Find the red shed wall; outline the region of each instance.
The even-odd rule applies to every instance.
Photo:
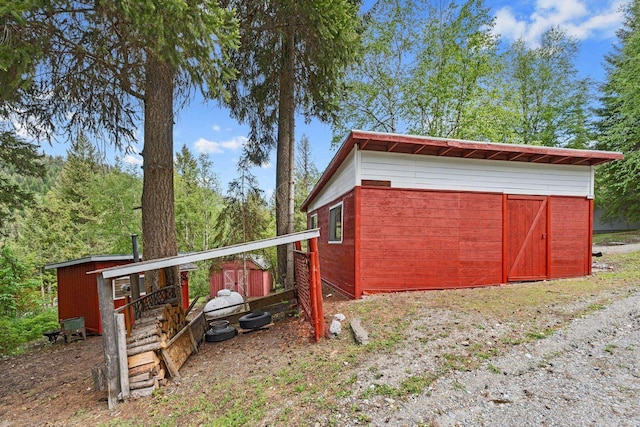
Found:
[[[581,276],[590,274],[592,248],[591,247],[592,202],[586,198],[574,197],[550,197],[550,278],[561,278]]]
[[[247,297],[267,296],[271,291],[272,287],[272,275],[267,271],[262,270],[253,262],[247,260],[248,278],[248,282]],[[237,272],[243,270],[243,264],[241,260],[229,261],[222,264],[221,269],[212,273],[210,277],[210,298],[216,297],[218,291],[225,288],[224,275],[225,271],[230,271],[234,276],[234,283],[237,283]],[[240,292],[235,285],[232,290]]]
[[[97,274],[86,275],[87,272],[130,263],[119,261],[107,261],[105,262],[91,262],[58,268],[57,273],[58,295],[58,310],[59,320],[83,316],[85,320],[85,326],[88,331],[97,334],[102,334],[101,322],[97,289]],[[181,272],[182,286],[182,294],[184,309],[188,308],[189,302],[188,295],[189,289],[187,272]],[[114,309],[124,305],[124,299],[116,299],[114,303]]]
[[[81,316],[85,318],[85,326],[89,332],[98,334],[102,333],[97,290],[97,278],[95,274],[87,275],[86,272],[115,266],[120,264],[116,262],[91,262],[87,263],[74,265],[57,269],[58,296],[58,308],[59,320]]]
[[[383,187],[356,187],[354,190],[309,214],[317,214],[321,234],[319,245],[322,279],[355,299],[366,293],[470,287],[503,283],[504,233],[505,195],[493,193],[458,192],[387,188]],[[575,277],[590,274],[592,202],[584,197],[548,196],[547,203],[549,239],[540,240],[540,244],[546,245],[547,269],[543,274],[546,278]],[[343,244],[328,244],[328,209],[340,201],[344,203],[343,232]]]
[[[321,234],[318,240],[318,249],[320,256],[320,269],[323,280],[348,295],[357,298],[354,285],[355,281],[355,205],[355,190],[352,190],[341,197],[319,208],[315,211],[309,212],[309,216],[318,213],[318,226],[321,230]],[[329,208],[343,201],[342,243],[328,243],[329,227]]]
[[[360,244],[360,293],[450,288],[502,283],[502,195],[497,194],[429,191],[361,187]]]

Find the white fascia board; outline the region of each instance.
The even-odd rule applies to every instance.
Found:
[[[169,267],[177,266],[183,264],[227,256],[266,248],[279,245],[292,243],[313,238],[320,237],[320,228],[315,229],[299,232],[262,240],[194,253],[178,256],[152,260],[88,272],[86,274],[91,274],[100,273],[106,279],[124,276]]]

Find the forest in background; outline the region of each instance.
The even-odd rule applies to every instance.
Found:
[[[82,136],[73,142],[65,158],[43,156],[44,173],[42,177],[22,176],[10,171],[5,175],[35,197],[32,206],[16,213],[12,221],[3,228],[0,258],[0,354],[11,353],[23,343],[41,336],[42,330],[57,329],[56,286],[55,270],[45,270],[44,265],[95,255],[132,253],[131,234],[141,234],[140,200],[142,189],[142,178],[138,167],[117,160],[113,166],[103,162],[101,154],[86,137]],[[184,145],[174,159],[175,210],[179,251],[183,253],[200,251],[275,236],[275,221],[273,200],[267,200],[251,172],[252,165],[245,157],[238,162],[237,177],[230,182],[226,190],[222,189],[213,164],[206,155],[196,156]],[[299,207],[320,174],[313,163],[308,139],[304,136],[298,144],[299,157],[296,162],[297,189],[296,200]],[[208,296],[210,262],[200,262],[197,271],[190,272],[190,296]],[[296,217],[296,231],[306,229],[306,217],[298,210]],[[275,250],[261,252],[273,269],[275,265]]]
[[[575,148],[595,148],[625,152],[626,159],[598,168],[596,201],[612,216],[623,215],[632,221],[640,219],[640,144],[640,85],[636,84],[640,70],[640,0],[630,0],[625,7],[625,21],[613,53],[606,57],[606,82],[600,85],[579,76],[574,62],[580,45],[560,28],[550,28],[533,47],[520,40],[506,46],[491,30],[495,22],[482,0],[441,2],[380,0],[357,27],[361,38],[358,57],[345,67],[343,77],[334,82],[338,89],[324,111],[301,95],[309,112],[332,122],[335,136],[341,139],[350,128],[457,138]],[[56,295],[55,278],[43,265],[93,254],[130,253],[130,234],[141,234],[142,172],[120,162],[105,164],[87,136],[77,132],[66,158],[41,157],[34,152],[35,146],[6,131],[6,121],[0,123],[0,212],[2,239],[0,257],[0,353],[10,351],[54,325],[57,320],[51,306]],[[251,138],[237,167],[238,174],[226,189],[221,188],[209,158],[194,156],[185,146],[175,154],[173,167],[175,224],[178,252],[198,251],[276,234],[275,201],[265,199],[250,172],[258,156],[273,149],[275,120],[273,100],[260,98],[260,75],[242,76],[250,68],[238,69],[240,88],[255,90],[253,99],[239,96],[224,98],[239,120],[265,124],[258,134],[272,142],[261,145],[262,138]],[[30,53],[0,44],[0,77],[2,81],[0,118],[7,120],[5,107],[16,103],[15,93],[3,91],[25,72],[4,59]],[[295,203],[299,206],[319,175],[310,160],[311,148],[304,138],[299,142],[296,169]],[[202,265],[191,281],[193,292],[206,293],[208,268]],[[295,229],[305,226],[304,216],[295,209]],[[259,65],[269,70],[269,53]],[[251,115],[271,113],[265,122]],[[250,56],[235,58],[240,64],[255,57]],[[304,90],[319,89],[308,80]],[[243,49],[261,48],[247,43]],[[267,254],[274,266],[276,255]]]

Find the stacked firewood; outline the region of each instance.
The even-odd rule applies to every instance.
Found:
[[[161,358],[157,353],[166,347],[168,342],[179,332],[185,323],[185,312],[181,305],[166,304],[151,309],[143,313],[142,317],[135,322],[130,335],[127,339],[127,350],[129,374],[129,385],[132,398],[149,395],[157,388],[159,383],[165,378],[165,368]]]

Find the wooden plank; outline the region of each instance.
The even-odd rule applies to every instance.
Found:
[[[249,301],[249,306],[251,311],[257,310],[268,306],[286,301],[295,300],[296,298],[296,293],[295,289],[289,290],[272,295],[270,295],[253,300]]]
[[[272,322],[270,323],[265,325],[261,327],[252,329],[248,329],[238,328],[237,331],[238,335],[240,335],[254,331],[265,330],[267,330],[275,324]]]
[[[128,357],[128,368],[133,368],[145,364],[154,363],[158,361],[158,358],[154,351],[149,351],[135,355]]]
[[[132,376],[129,377],[130,385],[137,382],[146,381],[153,378],[152,377],[151,371],[148,371],[143,373]]]
[[[178,372],[178,369],[173,361],[170,354],[168,352],[167,354],[167,349],[163,349],[162,352],[162,360],[164,360],[164,364],[167,365],[167,369],[169,370],[169,374],[174,380],[179,381],[180,379],[180,372]]]
[[[121,391],[120,396],[124,399],[128,399],[130,390],[129,387],[128,362],[126,340],[127,333],[124,314],[114,313],[117,337],[118,353],[119,369],[120,387]]]
[[[208,325],[204,316],[204,313],[200,312],[187,326],[191,329],[191,332],[194,338],[198,342],[202,341],[206,332],[208,328]]]
[[[151,378],[145,380],[133,382],[132,380],[131,385],[131,391],[135,390],[150,387],[155,387],[156,383],[156,379],[155,378]]]
[[[188,327],[184,329],[186,329],[192,345],[192,352],[197,353],[198,351],[198,347],[192,332],[191,328]]]
[[[103,351],[105,360],[107,393],[108,397],[108,407],[111,409],[115,407],[120,393],[119,378],[119,370],[118,353],[116,339],[116,334],[112,286],[110,281],[105,280],[104,276],[100,274],[97,277],[98,299],[101,316],[101,322],[103,338]]]
[[[155,351],[166,346],[160,341],[156,341],[151,343],[143,345],[127,348],[127,355],[130,357],[141,353],[145,353],[149,351]]]
[[[131,397],[136,398],[151,396],[156,388],[154,384],[153,386],[145,388],[133,390],[131,392]]]
[[[193,351],[191,340],[189,336],[188,329],[184,328],[187,332],[179,335],[178,339],[174,340],[172,344],[166,348],[166,352],[170,355],[178,371],[180,368],[192,353]]]
[[[159,335],[154,334],[154,335],[149,336],[144,338],[142,338],[136,341],[129,341],[129,339],[127,339],[127,348],[132,348],[141,346],[149,344],[156,343],[161,341],[161,339]]]
[[[133,368],[129,368],[129,378],[145,373],[149,374],[159,365],[160,361],[159,359],[156,361],[152,362],[138,366]]]

